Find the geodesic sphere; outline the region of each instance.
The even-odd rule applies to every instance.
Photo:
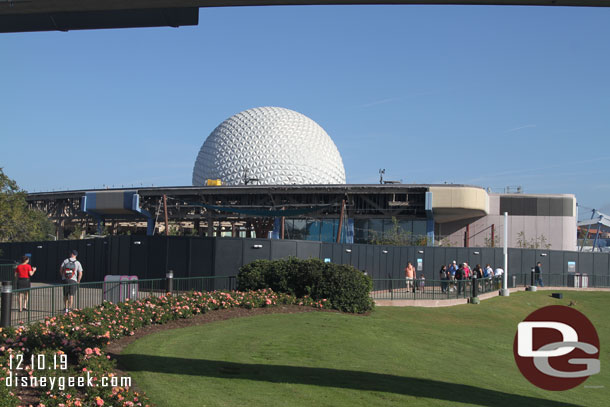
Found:
[[[250,183],[266,185],[321,184],[346,184],[344,165],[337,147],[325,131],[315,122],[302,114],[288,109],[276,107],[259,107],[240,112],[221,123],[208,137],[203,144],[194,165],[192,182],[195,187],[205,185],[207,179],[220,179],[224,185],[243,185],[246,178],[259,180]]]

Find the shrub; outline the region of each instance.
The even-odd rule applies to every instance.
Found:
[[[345,312],[360,313],[370,311],[373,307],[373,302],[369,295],[372,288],[372,279],[350,265],[340,265],[329,263],[325,263],[317,259],[301,260],[294,258],[277,260],[257,260],[241,268],[238,277],[239,290],[257,290],[269,288],[275,292],[283,292],[299,297],[310,296],[313,300],[327,299],[330,303],[331,307]]]

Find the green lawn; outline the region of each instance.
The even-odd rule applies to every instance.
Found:
[[[319,312],[299,314],[277,314],[235,319],[182,329],[165,331],[140,339],[124,350],[120,362],[130,373],[136,383],[159,407],[188,406],[442,406],[472,405],[489,406],[562,406],[571,405],[610,406],[610,352],[607,345],[610,340],[610,293],[564,292],[564,300],[551,299],[548,292],[512,294],[509,298],[493,298],[480,304],[431,309],[379,307],[369,316]],[[590,378],[581,386],[565,392],[550,392],[534,387],[519,372],[513,358],[512,345],[518,322],[539,307],[552,304],[567,305],[572,300],[597,328],[601,343],[601,373]]]

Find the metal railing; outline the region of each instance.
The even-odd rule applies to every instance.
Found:
[[[12,290],[11,307],[11,325],[27,324],[63,314],[66,307],[64,294],[69,293],[70,287],[74,287],[73,301],[71,309],[79,309],[98,306],[105,301],[115,302],[124,301],[128,298],[131,300],[142,299],[152,296],[159,297],[167,292],[168,284],[168,279],[145,279],[132,281],[92,282],[68,285],[63,284],[32,287],[28,289],[18,289]],[[173,278],[172,292],[202,291],[206,292],[218,290],[227,291],[236,289],[236,276],[220,277],[210,277]],[[20,297],[22,297],[24,309],[20,311]]]
[[[489,278],[458,280],[426,280],[417,279],[410,282],[403,278],[401,279],[373,279],[373,290],[371,294],[373,299],[396,300],[442,300],[449,299],[468,298],[481,294],[498,290],[501,288],[501,278]]]
[[[606,275],[597,275],[585,273],[543,273],[541,275],[542,282],[544,286],[561,287],[588,288],[606,288],[610,287],[610,276]],[[522,273],[520,274],[509,274],[508,283],[510,288],[520,286],[539,285],[532,273]]]
[[[405,299],[420,300],[432,300],[468,298],[473,296],[473,286],[476,280],[476,295],[499,290],[502,284],[501,277],[461,280],[423,280],[416,280],[409,282],[404,279],[373,279],[372,299],[378,299],[401,300]],[[567,274],[551,273],[542,273],[541,277],[543,286],[558,287],[591,288],[610,288],[610,276],[574,273]],[[533,285],[541,285],[531,273],[509,274],[508,282],[509,288]]]
[[[175,291],[185,292],[190,291],[197,291],[208,292],[217,290],[222,291],[231,291],[237,289],[237,280],[236,276],[230,276],[226,277],[197,277],[177,278],[173,278],[173,287]]]

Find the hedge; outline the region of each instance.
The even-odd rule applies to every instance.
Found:
[[[294,258],[276,260],[257,260],[240,268],[238,276],[238,282],[239,290],[257,290],[269,288],[275,292],[283,292],[299,297],[310,296],[313,300],[328,299],[331,307],[345,312],[358,313],[363,313],[373,309],[374,303],[370,296],[372,288],[372,279],[362,272],[349,265],[342,265],[330,263],[325,263],[317,259],[302,260]]]

